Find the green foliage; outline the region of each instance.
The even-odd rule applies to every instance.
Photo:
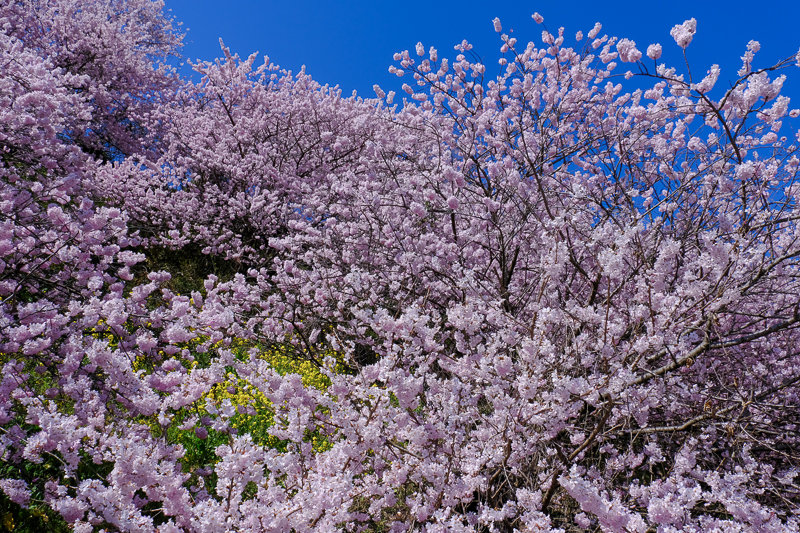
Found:
[[[27,461],[19,463],[11,463],[0,460],[0,479],[24,479],[37,481],[28,485],[31,490],[31,503],[25,508],[9,500],[4,493],[0,490],[0,531],[19,533],[65,533],[71,530],[67,523],[62,519],[60,515],[44,504],[44,480],[57,476],[58,470],[57,463],[53,460],[43,462],[38,464]]]
[[[217,431],[211,427],[202,426],[207,433],[202,437],[197,434],[194,428],[180,429],[186,420],[193,416],[200,420],[211,415],[208,410],[208,404],[216,405],[231,404],[237,411],[227,423],[236,434],[249,434],[256,444],[283,452],[287,450],[288,442],[269,434],[269,430],[275,423],[275,410],[273,405],[253,383],[239,376],[231,368],[225,381],[213,385],[207,394],[175,415],[170,426],[165,432],[168,443],[181,445],[186,450],[182,461],[184,471],[190,473],[213,465],[217,460],[215,451],[218,446],[230,443],[231,437],[230,432]],[[257,357],[262,358],[281,375],[298,374],[304,386],[325,391],[331,382],[312,362],[294,358],[288,348],[272,347],[260,349]],[[311,442],[314,450],[320,452],[331,448],[331,442],[324,436],[317,432],[309,432],[304,440]],[[251,345],[239,341],[234,343],[234,350],[239,358],[247,360]],[[213,475],[205,479],[207,489],[212,490],[216,480]],[[209,354],[199,354],[192,367],[202,366],[202,360]],[[154,432],[162,431],[153,419],[150,424]]]
[[[204,254],[197,246],[187,245],[180,249],[153,246],[140,250],[146,255],[146,260],[134,268],[135,277],[131,286],[146,282],[148,273],[156,271],[166,271],[171,273],[172,277],[166,287],[178,294],[188,295],[193,291],[203,292],[204,288],[203,283],[208,276],[213,274],[223,281],[229,280],[237,273],[244,273],[246,269],[245,265],[212,255]]]

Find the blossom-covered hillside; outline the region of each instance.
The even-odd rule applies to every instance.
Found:
[[[694,18],[672,28],[673,43],[640,43],[603,34],[600,24],[573,39],[547,30],[527,45],[504,32],[498,19],[500,76],[490,77],[465,40],[452,56],[423,45],[395,54],[398,94],[376,86],[377,99],[348,98],[308,77],[223,50],[221,59],[194,65],[202,80],[184,81],[167,65],[183,38],[161,3],[149,0],[14,0],[0,4],[0,519],[9,531],[251,532],[362,531],[629,531],[799,531],[800,507],[800,205],[797,115],[780,89],[787,75],[796,76],[800,55],[761,65],[758,42],[750,42],[738,74],[713,67],[703,75],[659,62],[664,47],[689,47],[698,26]]]

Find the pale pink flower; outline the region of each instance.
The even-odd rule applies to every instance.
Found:
[[[662,54],[662,47],[659,43],[655,43],[648,46],[647,51],[647,56],[654,61],[659,59]]]
[[[502,27],[500,19],[497,17],[495,17],[492,22],[493,22],[494,31],[498,33],[502,32]]]
[[[697,22],[695,18],[688,19],[681,24],[676,25],[671,29],[670,34],[679,46],[684,49],[690,44],[696,31]]]
[[[627,39],[622,39],[617,44],[617,50],[619,54],[619,57],[622,62],[635,62],[642,58],[642,53],[636,48],[636,44],[634,41]]]
[[[0,480],[0,488],[11,501],[25,508],[27,508],[31,495],[26,482],[22,480],[10,479]]]

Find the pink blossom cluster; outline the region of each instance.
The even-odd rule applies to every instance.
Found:
[[[524,46],[501,34],[502,73],[493,78],[461,42],[450,59],[422,46],[396,54],[393,72],[408,78],[402,105],[376,85],[377,99],[347,98],[307,76],[231,54],[195,65],[203,80],[182,82],[164,63],[182,41],[159,1],[21,0],[0,5],[0,500],[22,518],[29,508],[45,509],[75,531],[196,532],[237,531],[799,531],[800,523],[800,219],[796,117],[781,89],[794,56],[762,70],[752,64],[758,45],[748,45],[745,72],[726,89],[715,89],[721,71],[716,65],[696,84],[667,64],[646,65],[634,42],[588,30],[586,44],[567,46],[562,28]],[[276,350],[314,365],[326,383],[316,388],[263,356]],[[697,27],[693,18],[671,31],[680,48],[687,48]],[[616,59],[638,65],[635,85],[616,72]],[[662,45],[649,45],[647,57],[659,61]],[[259,401],[233,402],[242,389]]]

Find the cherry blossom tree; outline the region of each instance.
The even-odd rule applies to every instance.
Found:
[[[161,62],[181,41],[156,2],[130,0],[112,3],[66,1],[13,4],[2,11],[2,196],[0,286],[2,318],[0,421],[1,492],[15,509],[46,508],[76,531],[795,531],[800,529],[800,404],[800,310],[797,117],[780,88],[799,55],[759,69],[751,41],[734,76],[713,65],[705,75],[661,63],[662,43],[640,51],[636,42],[605,35],[599,24],[568,46],[562,28],[523,46],[493,21],[501,40],[499,66],[478,63],[464,41],[451,59],[422,44],[394,56],[404,101],[376,86],[377,99],[348,98],[299,74],[224,51],[222,59],[195,65],[203,80],[179,83]],[[690,60],[696,20],[674,26],[671,35]],[[91,66],[75,63],[67,36],[84,42]],[[179,259],[199,265],[193,279],[177,269]],[[66,24],[87,25],[79,38],[59,29]]]
[[[52,63],[52,69],[72,74],[69,88],[83,97],[92,112],[88,122],[67,123],[60,132],[93,157],[105,160],[123,157],[150,147],[143,139],[155,133],[157,125],[150,117],[161,94],[173,92],[177,79],[173,70],[164,60],[178,52],[182,36],[163,13],[163,1],[110,0],[106,2],[88,2],[81,0],[13,0],[4,3],[0,16],[7,35],[16,39],[29,51]]]

